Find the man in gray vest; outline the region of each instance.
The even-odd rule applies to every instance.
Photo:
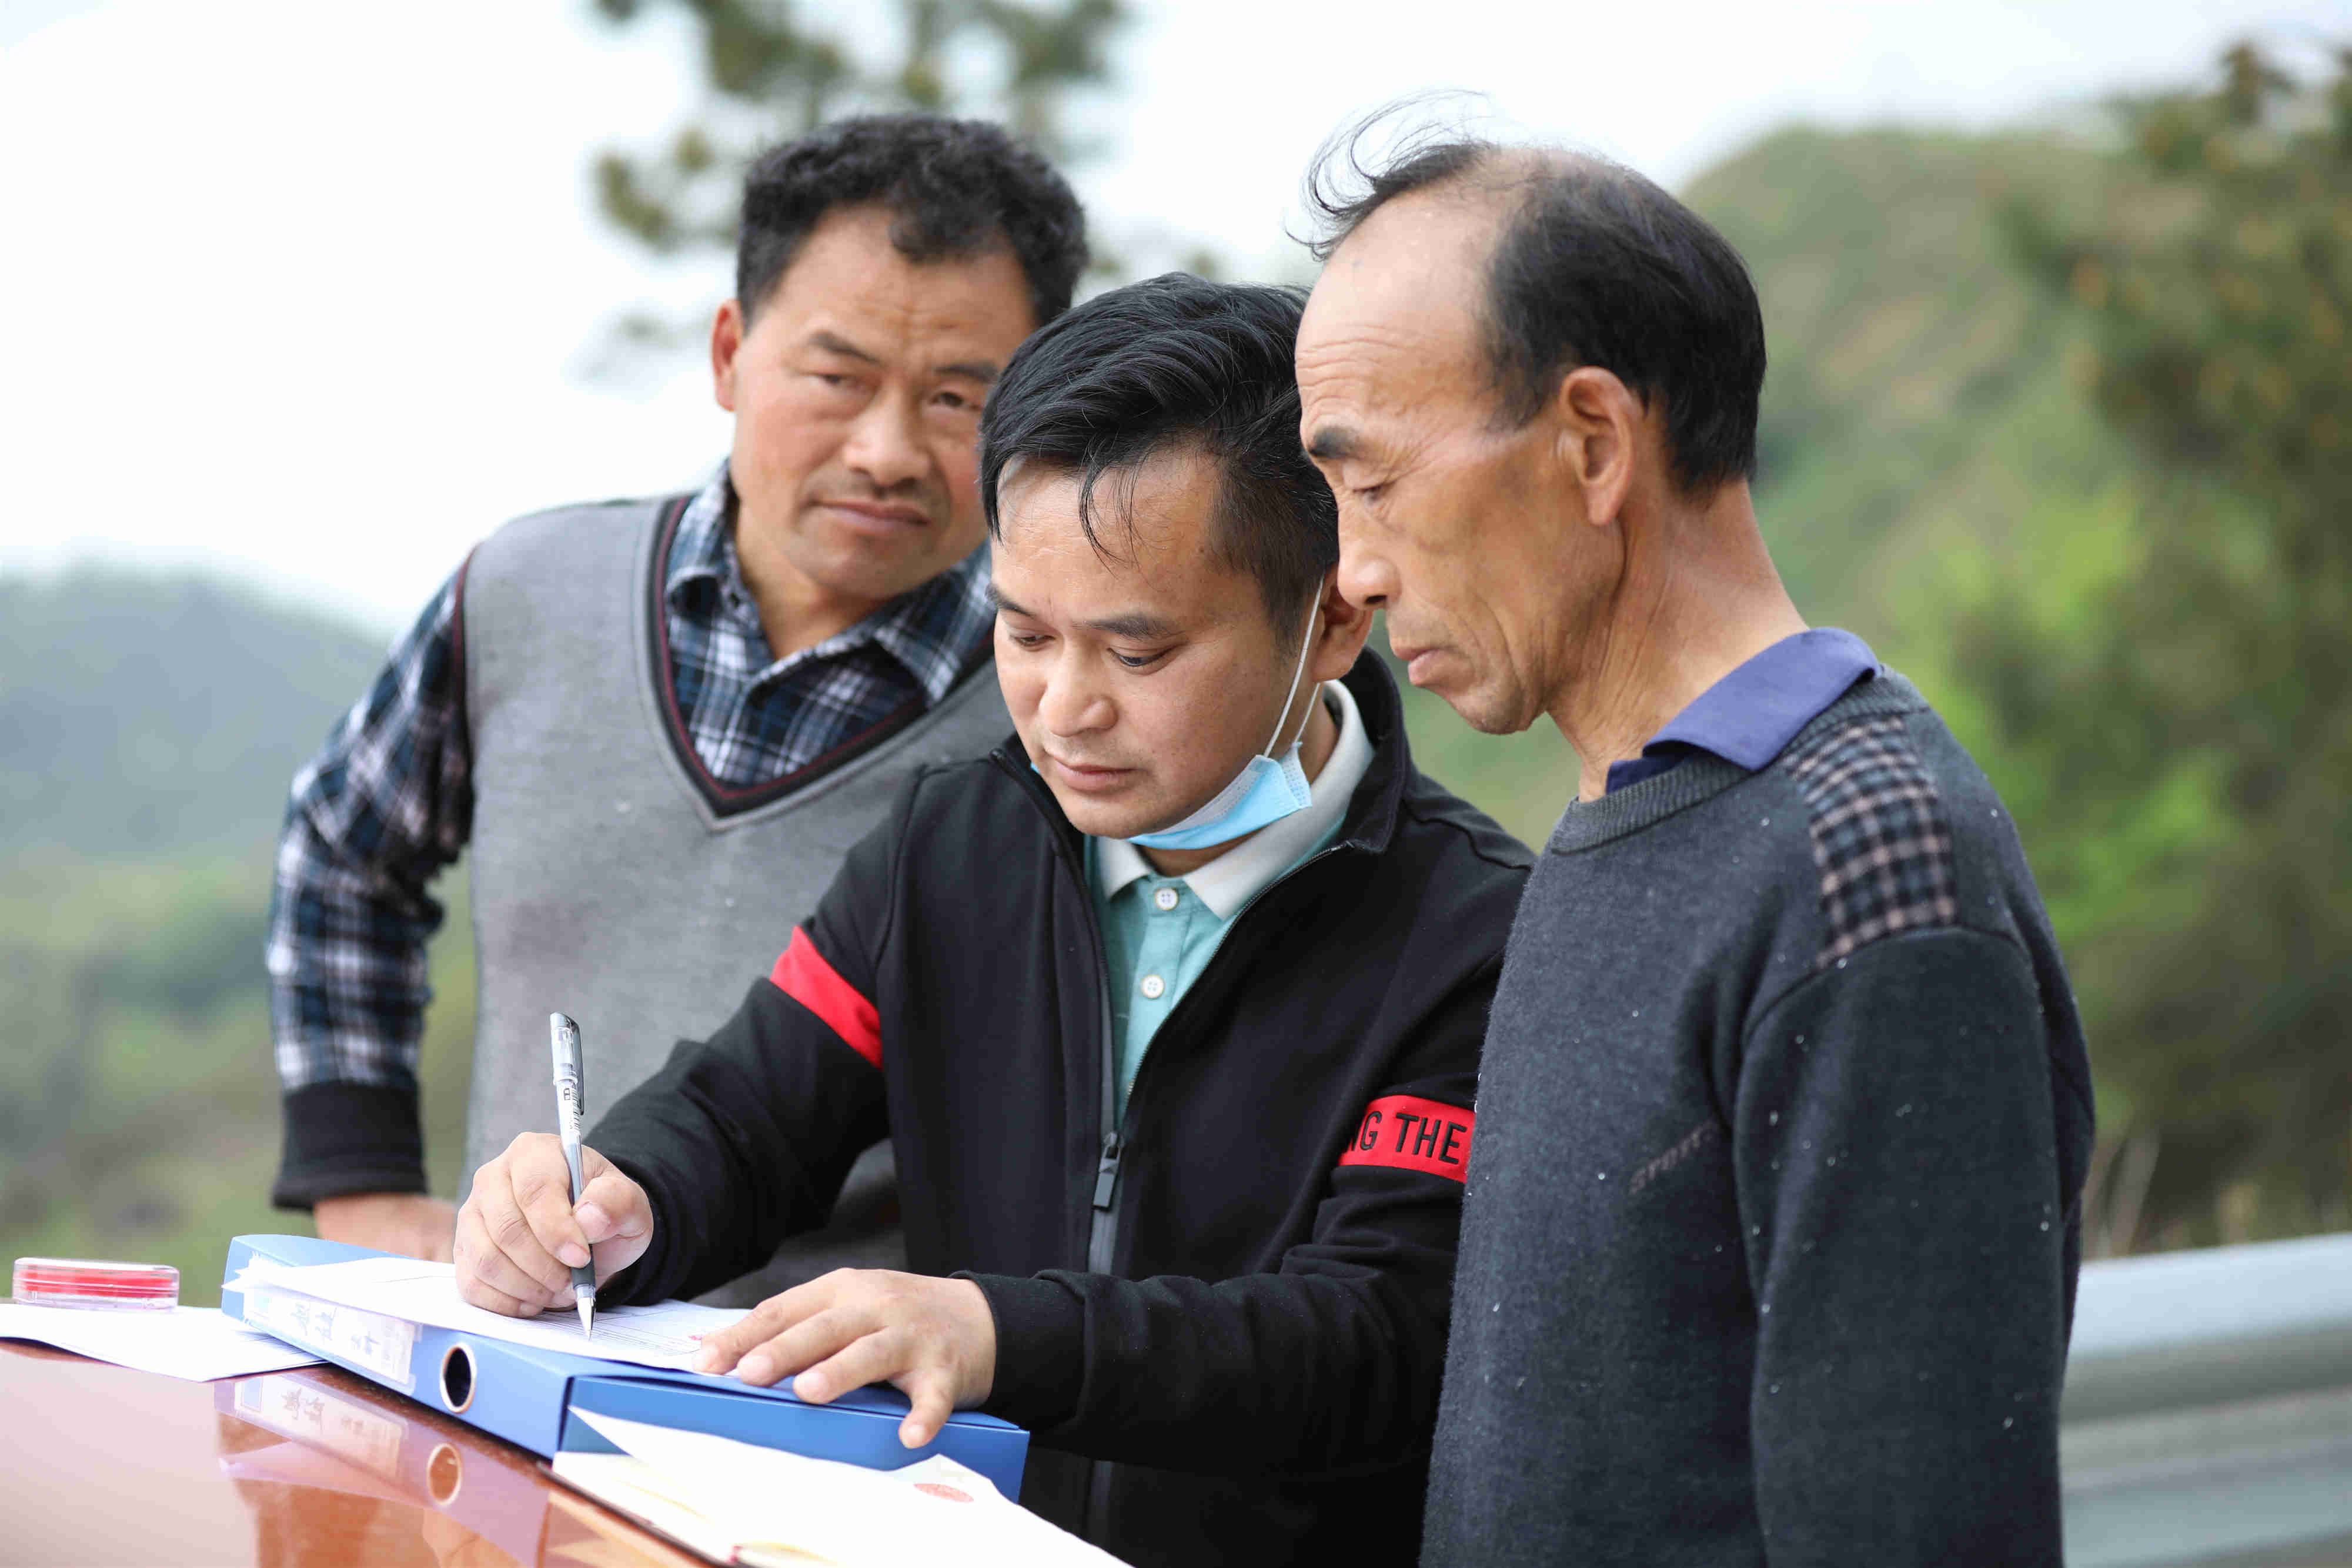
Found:
[[[1807,627],[1774,570],[1749,497],[1766,347],[1759,303],[1738,254],[1696,214],[1637,173],[1592,159],[1462,141],[1424,143],[1325,204],[1331,239],[1297,344],[1304,440],[1337,494],[1342,592],[1382,610],[1409,677],[1488,733],[1550,718],[1578,750],[1582,779],[1519,903],[1486,1038],[1424,1541],[1426,1564],[2056,1563],[2060,1556],[2057,1426],[2093,1111],[2083,1036],[2051,927],[1999,796],[1918,692],[1849,632]]]
[[[1035,154],[985,123],[904,115],[848,120],[768,152],[749,172],[732,298],[719,308],[710,340],[715,397],[736,419],[729,459],[698,493],[556,510],[513,521],[482,544],[434,598],[378,678],[295,782],[279,850],[268,954],[287,1134],[275,1201],[312,1210],[322,1237],[446,1260],[456,1210],[425,1192],[415,1067],[427,991],[424,946],[443,915],[427,885],[469,845],[479,993],[467,1168],[553,1117],[544,1032],[551,1009],[580,1019],[599,1071],[589,1091],[607,1104],[655,1070],[677,1034],[707,1034],[730,1012],[743,974],[802,918],[915,767],[984,752],[1010,724],[989,662],[992,622],[976,476],[978,416],[993,379],[1026,335],[1066,308],[1086,259],[1083,214],[1066,183]],[[845,1190],[834,1228],[749,1291],[751,1299],[842,1261],[896,1261],[895,1210],[886,1148]]]

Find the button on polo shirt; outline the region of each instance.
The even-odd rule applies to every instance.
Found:
[[[1371,762],[1371,747],[1350,693],[1333,681],[1321,689],[1339,731],[1332,754],[1310,786],[1310,805],[1257,831],[1227,853],[1183,876],[1161,876],[1136,847],[1123,840],[1089,838],[1087,842],[1088,872],[1105,943],[1118,1069],[1117,1103],[1121,1114],[1150,1041],[1215,952],[1234,917],[1258,893],[1336,839],[1346,808]]]
[[[1216,949],[1227,924],[1181,878],[1166,878],[1148,872],[1104,902],[1097,894],[1110,971],[1113,1024],[1119,1044],[1118,1104],[1121,1111],[1148,1043]]]

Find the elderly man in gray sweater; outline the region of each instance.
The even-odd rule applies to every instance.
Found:
[[[1579,751],[1582,777],[1524,896],[1490,1024],[1427,1520],[1427,1563],[2057,1563],[2060,1553],[2056,1416],[2079,1254],[2077,1202],[2093,1125],[2089,1069],[2064,971],[2015,834],[1996,793],[1918,692],[1848,632],[1808,629],[1774,571],[1749,500],[1765,345],[1758,298],[1725,240],[1649,181],[1598,160],[1462,142],[1424,142],[1344,194],[1316,183],[1330,237],[1297,348],[1304,439],[1339,496],[1343,592],[1381,609],[1412,679],[1489,733],[1551,718]]]

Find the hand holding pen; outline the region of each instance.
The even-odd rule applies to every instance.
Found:
[[[562,1137],[543,1133],[524,1133],[476,1173],[470,1196],[458,1217],[455,1244],[457,1285],[464,1301],[509,1316],[534,1317],[543,1311],[588,1301],[577,1281],[583,1277],[608,1279],[643,1257],[652,1237],[653,1217],[645,1190],[591,1147],[578,1144],[575,1109],[572,1155]]]

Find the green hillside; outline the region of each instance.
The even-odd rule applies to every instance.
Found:
[[[205,852],[240,853],[266,844],[275,831],[289,779],[382,662],[383,643],[341,620],[293,608],[203,575],[155,577],[87,568],[51,580],[0,580],[0,852],[38,846],[109,856]]]
[[[2110,177],[2097,156],[2051,136],[1977,137],[1900,131],[1838,133],[1797,130],[1772,136],[1696,181],[1685,195],[1748,259],[1764,306],[1770,361],[1759,425],[1759,513],[1793,592],[1813,619],[1843,622],[1899,653],[1915,591],[1937,558],[1956,549],[2004,549],[2032,512],[2054,496],[2093,495],[2126,469],[2125,454],[2067,379],[2067,350],[2078,329],[2021,276],[2004,236],[2003,204],[2019,196],[2073,207]]]
[[[381,637],[208,578],[86,570],[47,580],[0,579],[0,1254],[122,1255],[180,1266],[185,1301],[214,1300],[224,1238],[239,1230],[300,1226],[266,1204],[279,1137],[262,959],[273,846],[290,779],[382,663]],[[471,1017],[471,978],[462,906],[436,952],[436,984],[443,998],[426,1064],[435,1148],[454,1181]]]

